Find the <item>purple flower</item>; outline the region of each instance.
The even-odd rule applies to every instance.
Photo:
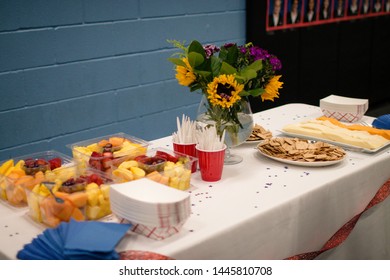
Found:
[[[280,70],[282,67],[281,61],[275,56],[271,56],[269,60],[271,65],[272,65],[274,71],[275,70]]]
[[[263,60],[267,59],[271,56],[270,55],[267,50],[262,49],[258,47],[254,46],[249,49],[250,56],[251,55],[255,61],[260,59]]]
[[[212,55],[220,50],[220,48],[215,45],[208,44],[203,46],[204,50],[205,50],[206,56],[207,59],[211,57]]]
[[[240,48],[240,52],[244,54],[245,54],[247,50],[246,47],[242,46]]]
[[[231,47],[237,45],[234,43],[227,43],[223,46],[227,49]]]

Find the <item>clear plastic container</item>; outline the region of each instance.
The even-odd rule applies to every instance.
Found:
[[[106,174],[93,169],[88,168],[80,170],[76,168],[51,181],[53,184],[44,182],[31,189],[26,190],[28,206],[29,206],[29,216],[37,222],[42,223],[50,227],[55,227],[61,222],[68,222],[71,218],[78,221],[91,220],[96,220],[111,214],[109,194],[109,188],[112,181]],[[48,191],[51,187],[52,192]],[[60,198],[59,202],[56,198]]]
[[[117,166],[113,166],[112,177],[116,182],[126,182],[146,177],[162,184],[181,190],[186,190],[190,187],[191,171],[193,163],[197,161],[197,158],[163,148],[155,148],[153,149],[148,149],[145,155],[141,155],[132,159],[123,161]]]
[[[81,164],[81,167],[88,167],[111,174],[111,166],[119,165],[124,160],[135,158],[140,155],[144,155],[146,153],[149,142],[121,132],[118,133],[81,141],[73,144],[67,145],[72,151],[73,158]]]
[[[76,168],[76,163],[72,158],[53,150],[35,153],[13,158],[0,163],[0,196],[2,200],[6,201],[11,205],[20,207],[27,206],[26,189],[31,189],[36,185],[43,181],[47,180],[54,177],[63,170],[71,167]]]

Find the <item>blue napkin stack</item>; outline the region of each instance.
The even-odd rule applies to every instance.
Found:
[[[374,128],[383,129],[390,129],[390,114],[386,114],[377,118],[373,121],[372,125]]]
[[[128,224],[109,223],[93,221],[79,222],[72,220],[68,223],[62,222],[58,227],[47,229],[41,234],[34,238],[31,243],[25,245],[24,248],[17,253],[17,258],[24,260],[115,260],[119,259],[119,255],[115,250],[116,246],[132,225]]]

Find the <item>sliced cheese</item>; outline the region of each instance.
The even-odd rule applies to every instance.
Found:
[[[327,120],[320,120],[311,120],[293,124],[286,125],[283,130],[287,132],[308,136],[325,139],[337,142],[372,150],[379,148],[387,144],[389,141],[385,138],[379,135],[375,135],[371,134],[366,131],[349,130],[349,129],[338,126]]]

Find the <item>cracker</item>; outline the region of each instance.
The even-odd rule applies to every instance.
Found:
[[[256,141],[268,139],[272,138],[272,133],[268,130],[267,130],[258,124],[255,124],[252,130],[252,132],[250,136],[249,136],[247,140],[248,142],[252,141]]]
[[[267,139],[261,142],[257,147],[261,152],[270,156],[294,161],[304,161],[308,162],[323,161],[333,161],[342,159],[345,155],[345,151],[341,148],[321,141],[317,141],[315,142],[304,139],[284,137],[276,137]]]

